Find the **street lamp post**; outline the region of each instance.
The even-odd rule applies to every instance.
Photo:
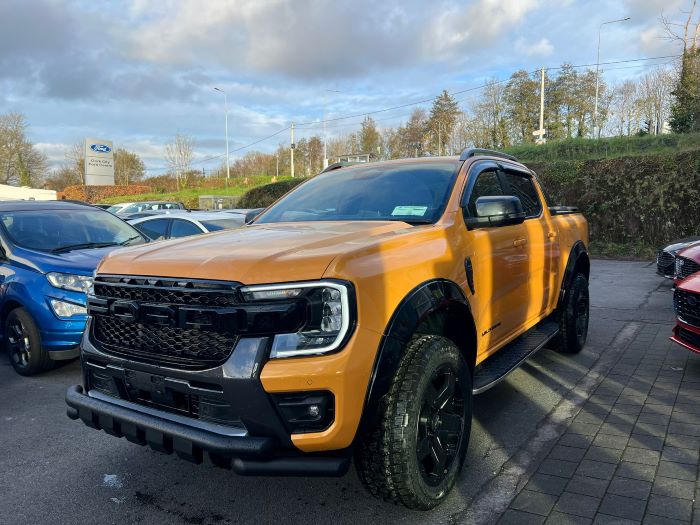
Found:
[[[228,126],[228,114],[227,97],[227,93],[222,89],[215,87],[214,90],[218,91],[224,95],[225,111],[225,133],[226,155],[226,184],[228,185],[230,177],[229,154],[229,149]]]
[[[323,104],[323,160],[323,169],[328,168],[327,147],[326,121],[327,105],[327,93],[341,93],[341,91],[336,90],[324,89]]]
[[[615,23],[622,22],[630,20],[630,16],[625,18],[607,21],[600,24],[599,28],[596,67],[596,83],[595,92],[594,115],[594,138],[598,138],[599,131],[598,122],[598,110],[599,88],[599,70],[600,58],[601,36],[602,27],[605,25]]]

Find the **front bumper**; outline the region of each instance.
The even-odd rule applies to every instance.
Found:
[[[696,353],[700,353],[700,327],[695,327],[684,322],[679,319],[676,324],[673,330],[673,334],[670,339],[683,347]]]
[[[188,425],[173,418],[160,417],[140,407],[136,409],[125,403],[116,404],[84,393],[82,387],[76,385],[69,388],[66,394],[67,412],[68,417],[75,420],[80,419],[88,426],[118,437],[125,437],[128,441],[141,445],[148,445],[154,450],[168,454],[176,453],[180,458],[201,464],[206,454],[218,467],[231,468],[241,475],[342,476],[347,472],[350,462],[349,455],[319,457],[306,455],[281,455],[280,445],[274,437],[252,437],[244,431],[232,432],[226,435]]]

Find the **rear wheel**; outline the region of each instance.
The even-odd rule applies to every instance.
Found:
[[[458,348],[448,339],[436,336],[418,336],[411,341],[386,399],[385,410],[377,425],[362,439],[356,450],[356,464],[359,475],[369,492],[378,497],[400,503],[410,508],[427,510],[436,506],[446,497],[456,482],[466,455],[471,425],[472,405],[472,385],[470,372]]]
[[[47,353],[42,348],[40,335],[36,324],[26,309],[21,307],[13,310],[7,316],[5,323],[5,344],[11,364],[17,373],[24,376],[30,376],[50,368],[53,363]]]
[[[564,353],[579,353],[583,348],[586,342],[589,322],[589,296],[588,281],[583,274],[577,274],[566,294],[558,315],[560,333],[557,340],[557,349]]]

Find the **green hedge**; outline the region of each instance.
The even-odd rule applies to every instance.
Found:
[[[540,146],[532,144],[513,146],[504,151],[515,156],[523,162],[543,162],[565,160],[578,160],[612,158],[617,157],[675,153],[684,150],[697,148],[700,144],[700,134],[669,134],[627,137],[611,137],[594,140],[586,138],[578,138],[548,143]]]
[[[245,193],[238,203],[238,207],[243,208],[265,208],[302,182],[306,180],[305,178],[296,178],[268,184],[254,188]]]
[[[553,203],[578,206],[589,221],[591,240],[600,243],[614,243],[632,245],[643,244],[657,246],[683,236],[700,234],[700,149],[668,154],[595,160],[528,163],[530,167],[537,172]]]

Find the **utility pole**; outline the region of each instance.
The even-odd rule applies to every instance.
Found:
[[[596,67],[596,81],[595,92],[594,115],[594,138],[598,138],[599,133],[598,118],[598,110],[599,88],[599,71],[600,57],[601,35],[602,28],[604,25],[626,21],[630,20],[630,16],[625,18],[607,21],[600,24],[599,28]]]
[[[229,149],[228,126],[228,116],[227,97],[227,93],[223,90],[215,86],[214,90],[218,91],[224,95],[225,111],[225,133],[226,155],[226,186],[228,186],[230,177],[229,158]]]
[[[295,177],[294,156],[294,151],[295,147],[294,140],[294,122],[292,122],[291,125],[290,129],[291,133],[290,138],[290,153],[291,173],[291,177],[294,178]]]
[[[276,156],[276,178],[279,178],[279,153],[277,153]]]
[[[441,127],[442,129],[441,123],[438,122],[438,150],[437,155],[440,156],[441,156]]]
[[[544,103],[545,83],[545,70],[542,66],[541,73],[541,78],[540,101],[540,110],[539,129],[543,131],[542,135],[540,136],[540,140],[543,145],[546,140],[544,136]]]

